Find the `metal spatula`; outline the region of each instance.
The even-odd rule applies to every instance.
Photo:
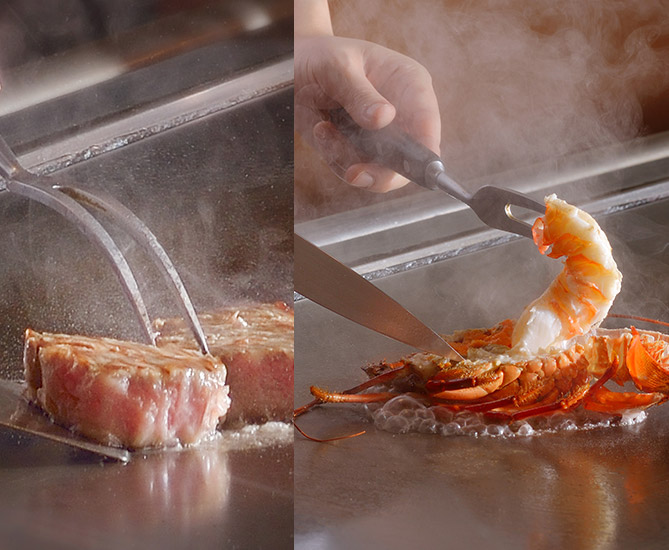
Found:
[[[69,430],[54,423],[44,414],[33,407],[23,396],[25,389],[25,383],[0,379],[0,425],[41,437],[79,449],[97,454],[104,457],[123,462],[128,462],[132,456],[128,450],[99,444],[79,436]]]
[[[483,186],[471,195],[446,174],[443,162],[440,157],[392,124],[380,130],[365,130],[355,123],[343,108],[329,112],[330,120],[339,131],[346,136],[367,161],[385,166],[426,188],[434,190],[441,190],[468,205],[484,223],[492,227],[532,239],[531,225],[515,217],[510,210],[513,205],[542,214],[545,212],[545,205],[521,193],[508,189],[491,186]]]

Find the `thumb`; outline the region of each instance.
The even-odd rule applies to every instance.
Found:
[[[377,129],[385,127],[395,118],[396,111],[393,105],[376,90],[365,74],[363,66],[349,66],[344,77],[336,80],[331,96],[343,106],[357,124],[366,129]]]

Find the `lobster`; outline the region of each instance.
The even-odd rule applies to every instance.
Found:
[[[340,393],[329,392],[312,385],[311,391],[316,400],[295,411],[296,417],[318,403],[362,403],[385,402],[401,394],[410,394],[428,406],[437,406],[456,411],[481,412],[511,421],[553,412],[570,410],[581,404],[587,409],[603,413],[614,414],[643,409],[666,401],[669,397],[669,336],[662,333],[631,328],[615,330],[597,329],[566,350],[546,355],[519,360],[506,355],[514,322],[506,320],[490,329],[463,331],[448,342],[462,355],[480,358],[454,362],[429,353],[416,353],[393,363],[385,362],[365,368],[370,379],[362,384]],[[639,391],[613,391],[604,386],[609,379],[623,387],[630,380]],[[359,393],[370,388],[387,385],[387,392]]]
[[[527,306],[517,321],[507,319],[489,329],[468,329],[446,338],[465,360],[455,361],[425,352],[415,353],[393,363],[384,362],[365,368],[370,380],[343,392],[330,392],[312,385],[313,401],[295,410],[296,417],[318,404],[337,402],[375,403],[388,401],[400,395],[410,395],[430,407],[437,407],[456,412],[462,411],[483,413],[509,422],[579,407],[611,415],[621,415],[629,411],[639,411],[669,399],[669,335],[633,327],[616,330],[599,329],[621,287],[622,276],[616,266],[607,237],[592,217],[552,195],[546,198],[546,214],[534,223],[533,236],[540,252],[552,258],[565,257],[563,270],[542,295]],[[623,387],[632,384],[637,391],[614,391],[604,385],[609,381]],[[384,386],[384,391],[363,392],[377,386]]]

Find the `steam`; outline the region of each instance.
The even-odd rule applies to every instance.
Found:
[[[663,120],[662,97],[669,95],[669,21],[666,16],[669,3],[665,0],[645,0],[636,2],[522,1],[491,2],[486,0],[423,2],[368,0],[361,2],[340,0],[330,3],[336,34],[370,40],[411,56],[429,69],[439,101],[442,121],[442,156],[453,176],[471,190],[475,178],[536,163],[544,163],[572,153],[626,141],[669,126],[669,120]],[[304,146],[296,150],[296,221],[386,198],[347,188],[332,176],[315,192],[313,173],[327,174],[327,169],[314,164],[314,154]]]

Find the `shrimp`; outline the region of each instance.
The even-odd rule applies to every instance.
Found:
[[[551,258],[565,257],[563,269],[543,294],[527,306],[516,322],[508,319],[489,329],[469,329],[444,338],[466,359],[457,362],[426,352],[414,353],[394,363],[383,363],[365,368],[370,380],[345,392],[328,392],[316,387],[310,388],[315,400],[295,411],[296,417],[318,403],[333,402],[384,402],[400,394],[410,394],[430,406],[442,407],[455,411],[481,412],[512,420],[572,409],[582,404],[588,409],[618,415],[630,410],[640,410],[665,401],[669,396],[669,337],[660,333],[629,328],[616,331],[606,331],[599,328],[621,288],[622,276],[615,263],[607,237],[592,216],[550,194],[546,199],[546,214],[535,222],[533,229],[534,240],[540,252]],[[609,379],[621,386],[631,379],[638,392],[615,392],[603,386]],[[378,385],[385,386],[385,392],[359,393]]]

